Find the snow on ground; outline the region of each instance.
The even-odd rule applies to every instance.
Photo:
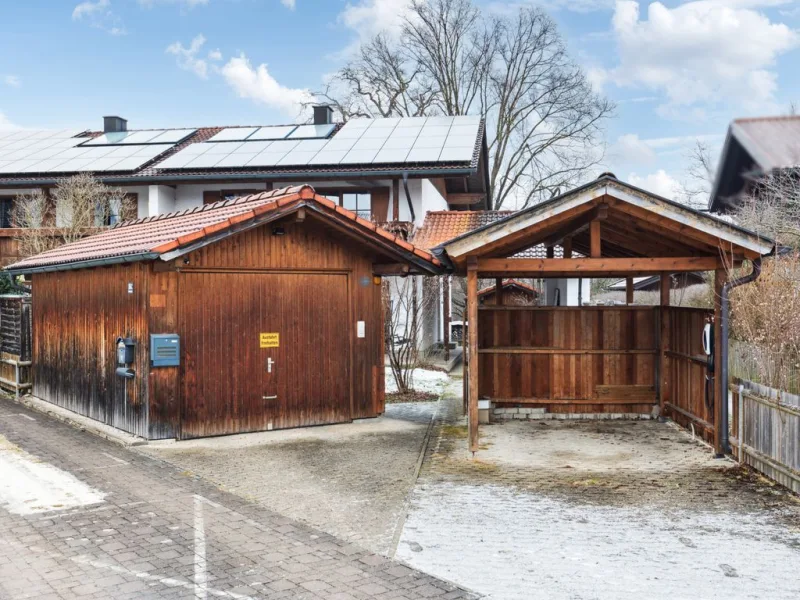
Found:
[[[61,510],[98,503],[104,500],[105,494],[90,487],[71,474],[49,464],[26,452],[0,435],[0,506],[15,514],[24,515],[55,510]]]
[[[449,379],[448,373],[423,369],[416,369],[413,374],[413,381],[412,388],[417,391],[428,392],[439,395],[443,392],[444,386]],[[386,376],[385,389],[386,393],[396,393],[398,390],[390,367],[385,368]]]

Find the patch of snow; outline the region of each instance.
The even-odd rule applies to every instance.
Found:
[[[103,502],[106,494],[90,487],[71,474],[45,462],[23,450],[0,435],[0,506],[14,514],[25,515],[56,510],[63,510]]]
[[[415,391],[434,393],[432,394],[440,395],[449,379],[448,374],[443,372],[424,369],[415,369],[412,378],[412,387]],[[391,369],[388,366],[385,370],[385,389],[386,393],[394,393],[398,391]]]

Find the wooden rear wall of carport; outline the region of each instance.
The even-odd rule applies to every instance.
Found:
[[[514,354],[535,361],[537,356],[550,357],[549,368],[534,370],[534,377],[551,379],[541,389],[547,396],[532,396],[507,398],[510,403],[543,406],[560,411],[608,411],[608,405],[624,405],[639,413],[658,402],[661,412],[684,424],[693,423],[721,453],[720,436],[723,388],[718,377],[715,381],[713,412],[707,410],[704,395],[701,334],[705,311],[669,308],[670,274],[694,271],[714,271],[715,321],[720,322],[720,295],[730,267],[765,254],[771,247],[747,232],[607,177],[443,245],[457,272],[466,273],[469,330],[467,388],[471,451],[478,450],[478,403],[482,378],[497,382],[525,376],[521,363],[506,362],[500,373],[497,360],[485,361],[485,354]],[[564,307],[520,308],[502,306],[502,288],[498,288],[498,306],[478,306],[478,278],[532,278],[627,277],[660,274],[662,279],[660,307]],[[565,354],[587,357],[587,369],[600,371],[593,391],[568,379],[578,374],[562,367]],[[509,257],[538,244],[564,247],[564,258],[529,259]],[[607,355],[625,356],[627,375],[609,376]],[[503,346],[525,329],[535,330],[528,345]],[[560,398],[557,390],[571,387],[572,395]],[[715,330],[717,348],[721,347],[719,326]],[[638,354],[653,361],[651,365],[637,360]],[[598,337],[596,327],[609,329]],[[575,336],[575,327],[587,327]],[[627,323],[632,333],[621,331]],[[597,354],[603,358],[598,367]],[[484,331],[489,323],[493,331]],[[552,367],[560,361],[561,369]]]

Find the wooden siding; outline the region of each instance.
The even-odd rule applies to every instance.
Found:
[[[520,404],[546,407],[550,412],[651,412],[655,399],[655,368],[657,352],[657,307],[497,307],[485,306],[480,308],[478,321],[479,375],[479,396],[493,399],[499,407]]]
[[[665,406],[666,414],[683,427],[692,427],[708,441],[712,443],[714,436],[714,410],[707,405],[705,391],[707,367],[707,358],[703,351],[702,336],[704,325],[712,319],[712,311],[705,309],[682,307],[669,307],[668,312],[668,331],[665,373],[669,397]],[[713,395],[713,387],[708,390]]]
[[[60,406],[138,435],[147,437],[148,396],[147,391],[148,355],[147,340],[148,335],[147,306],[150,266],[142,263],[96,269],[34,274],[32,287],[34,395]],[[126,380],[115,376],[116,358],[116,337],[131,337],[138,343],[133,368],[137,374],[137,378]],[[128,293],[129,282],[133,284],[133,293]]]

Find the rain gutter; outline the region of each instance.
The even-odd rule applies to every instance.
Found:
[[[81,269],[139,262],[158,258],[161,254],[154,252],[143,252],[139,253],[98,259],[94,259],[30,267],[23,267],[11,269],[7,268],[4,270],[13,276],[27,274],[50,272]]]

